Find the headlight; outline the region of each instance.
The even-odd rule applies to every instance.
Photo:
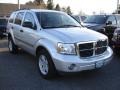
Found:
[[[57,45],[57,49],[58,53],[62,54],[75,55],[76,54],[75,45],[73,44],[68,44],[58,43]]]

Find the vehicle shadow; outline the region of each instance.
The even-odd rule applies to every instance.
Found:
[[[69,83],[70,80],[75,81],[77,80],[80,81],[78,80],[83,81],[88,81],[89,78],[91,80],[95,78],[101,79],[101,77],[107,77],[107,69],[109,68],[109,64],[108,66],[103,67],[100,69],[92,70],[88,71],[84,71],[76,73],[66,73],[58,75],[57,77],[49,81],[52,82],[59,82],[57,81],[61,82],[65,82],[62,80],[67,80],[65,81]],[[10,54],[7,47],[7,42],[6,40],[2,40],[2,42],[0,42],[0,55],[5,57],[5,58],[9,57],[13,60],[11,61],[22,63],[24,66],[24,63],[32,65],[31,66],[31,68],[34,67],[34,69],[32,69],[32,72],[36,73],[36,74],[39,78],[40,76],[38,68],[38,63],[35,57],[31,55],[23,50],[18,50],[20,51],[16,54]],[[120,56],[117,56],[117,58],[115,53],[114,57],[114,59],[119,58],[120,58]],[[112,62],[116,62],[115,60]],[[25,65],[24,67],[26,67]],[[29,67],[28,65],[27,67]],[[28,71],[27,69],[26,71]]]

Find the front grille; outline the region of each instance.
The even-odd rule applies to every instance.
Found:
[[[106,51],[107,47],[103,47],[101,48],[96,48],[95,53],[97,55],[101,54]]]
[[[83,57],[89,57],[93,55],[93,49],[90,50],[80,51],[80,56]]]
[[[78,44],[79,52],[80,57],[89,57],[97,55],[104,53],[107,49],[107,44],[108,44],[107,40],[100,40],[96,42],[89,42],[91,43],[87,42],[89,43],[85,42],[87,43],[82,43]]]
[[[81,50],[92,49],[93,47],[93,43],[86,43],[84,44],[79,44],[79,49]]]

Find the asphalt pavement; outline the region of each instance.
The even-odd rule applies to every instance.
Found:
[[[3,39],[5,40],[0,40],[0,90],[120,90],[120,55],[114,55],[113,60],[106,66],[99,70],[86,71],[73,74],[69,74],[61,76],[59,76],[51,80],[46,80],[42,78],[41,77],[39,72],[38,67],[37,61],[35,57],[21,50],[19,53],[14,55],[9,53],[8,51],[7,44],[7,40]]]

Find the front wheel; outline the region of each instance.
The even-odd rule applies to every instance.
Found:
[[[56,70],[51,57],[47,51],[45,50],[40,50],[40,52],[38,54],[38,63],[41,76],[46,79],[50,79],[54,77],[56,74]]]

